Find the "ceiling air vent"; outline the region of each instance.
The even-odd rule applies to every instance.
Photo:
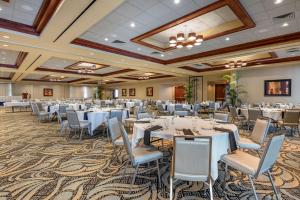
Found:
[[[288,21],[294,20],[295,18],[295,12],[291,12],[289,13],[288,13],[274,17],[273,18],[273,22],[276,23],[282,23]]]
[[[292,49],[288,49],[287,52],[288,53],[296,53],[300,52],[299,48],[290,48]]]
[[[162,53],[158,52],[155,51],[150,53],[153,55],[160,55]]]
[[[115,40],[111,43],[118,44],[122,44],[126,43],[126,42],[118,40]]]

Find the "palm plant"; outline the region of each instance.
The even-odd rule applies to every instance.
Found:
[[[193,88],[192,84],[188,83],[189,84],[185,85],[185,97],[188,103],[190,104],[192,100],[193,94],[192,92]]]
[[[239,84],[239,76],[238,72],[234,72],[229,75],[224,75],[223,78],[228,84],[226,88],[226,102],[233,106],[237,106],[241,104],[241,97],[242,95],[247,93],[247,92],[243,90],[243,85]]]

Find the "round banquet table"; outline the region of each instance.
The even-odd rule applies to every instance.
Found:
[[[146,129],[154,125],[160,125],[164,128],[151,132],[151,137],[162,138],[168,140],[173,140],[173,136],[180,135],[184,135],[182,131],[179,131],[184,128],[193,130],[195,136],[212,136],[212,157],[211,161],[212,171],[212,176],[215,181],[218,176],[218,162],[224,154],[228,154],[230,146],[229,137],[227,132],[223,132],[214,130],[213,127],[227,129],[231,130],[234,134],[236,141],[239,141],[239,135],[237,126],[233,124],[227,124],[215,123],[211,120],[206,120],[195,117],[183,117],[185,118],[170,116],[162,117],[156,119],[142,119],[145,120],[150,120],[150,123],[135,123],[133,129],[132,144],[132,148],[136,147],[141,139],[144,138],[144,133]]]
[[[87,115],[88,120],[91,124],[91,130],[89,130],[90,135],[93,135],[93,131],[102,124],[105,123],[107,123],[110,115],[110,111],[113,110],[117,110],[116,108],[112,109],[106,108],[108,109],[96,109],[88,111],[80,111],[76,111],[77,115],[79,120],[82,121],[84,120],[84,113],[87,112],[88,112]],[[127,109],[124,109],[123,112],[122,116],[122,120],[123,122],[129,117],[129,113]]]

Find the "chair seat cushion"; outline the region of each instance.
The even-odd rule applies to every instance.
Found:
[[[90,126],[90,122],[86,120],[82,121],[80,121],[80,127],[83,128],[88,128]]]
[[[226,163],[228,165],[244,173],[248,174],[255,175],[256,172],[258,168],[260,160],[259,158],[251,155],[247,153],[238,150],[233,154],[224,155],[222,158],[222,161]]]
[[[134,159],[134,163],[137,164],[141,164],[156,160],[157,160],[163,157],[163,153],[160,151],[156,150],[152,148],[144,147],[137,147],[132,150],[132,152]]]
[[[118,137],[114,142],[114,144],[120,146],[124,145],[124,144],[122,136]],[[131,143],[132,137],[132,135],[128,135],[129,142]]]
[[[238,140],[238,145],[240,148],[251,149],[257,150],[261,148],[261,145],[258,144],[251,140],[252,139],[241,137],[239,141]]]

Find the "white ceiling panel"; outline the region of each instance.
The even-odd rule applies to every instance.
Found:
[[[42,63],[42,67],[45,67],[51,69],[61,69],[61,70],[68,66],[69,66],[79,61],[64,59],[54,57],[50,59],[43,64]]]
[[[19,54],[19,52],[15,51],[8,50],[2,49],[0,49],[0,64],[2,64],[15,65],[16,63],[17,58]]]
[[[33,23],[40,8],[42,4],[43,0],[10,0],[10,2],[8,3],[1,1],[0,2],[0,6],[2,10],[0,10],[0,17],[9,20],[29,25],[33,25]]]
[[[11,73],[10,72],[6,72],[0,71],[0,78],[9,78]]]

